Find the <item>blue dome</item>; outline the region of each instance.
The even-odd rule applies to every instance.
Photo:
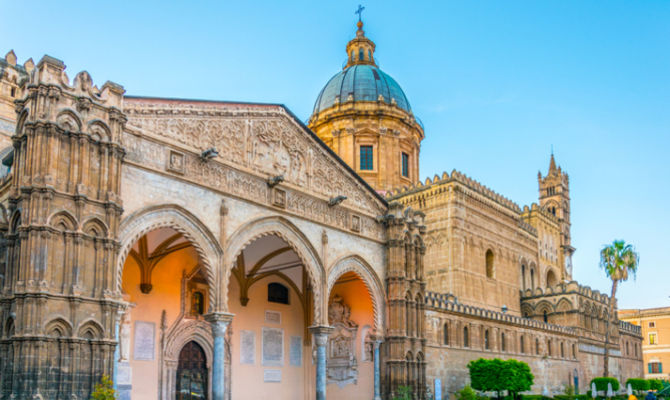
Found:
[[[354,101],[377,101],[381,94],[385,102],[391,104],[391,99],[395,99],[397,106],[405,111],[410,112],[411,108],[407,99],[403,91],[395,80],[374,65],[353,65],[340,72],[331,78],[319,94],[314,107],[313,113],[317,113],[333,106],[338,95],[341,103],[347,101],[349,95],[353,95]]]

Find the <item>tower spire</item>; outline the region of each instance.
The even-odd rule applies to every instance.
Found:
[[[553,147],[551,155],[549,168],[548,175],[552,175],[556,174],[557,170],[556,164],[553,152]]]

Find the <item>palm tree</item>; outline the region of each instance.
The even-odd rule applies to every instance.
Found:
[[[635,275],[638,266],[639,258],[632,245],[626,243],[622,240],[614,240],[612,244],[604,246],[600,253],[600,267],[605,270],[606,275],[612,280],[612,285],[611,296],[609,300],[609,310],[606,325],[604,361],[604,376],[608,378],[609,372],[608,364],[609,358],[609,354],[610,322],[614,315],[614,306],[617,287],[619,282],[627,281],[629,275]]]

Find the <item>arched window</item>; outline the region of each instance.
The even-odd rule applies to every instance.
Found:
[[[271,302],[283,304],[289,304],[289,291],[287,287],[279,283],[268,283],[268,302]]]
[[[487,328],[484,333],[484,348],[488,350],[489,348],[490,350],[489,337],[489,331]]]
[[[443,344],[445,345],[449,345],[449,334],[448,323],[445,322],[443,328]]]
[[[493,253],[489,248],[486,253],[486,274],[487,278],[493,278],[494,276],[494,257]]]
[[[574,343],[572,345],[572,358],[574,359],[578,358],[576,356],[576,347]]]
[[[564,349],[564,344],[562,341],[560,344],[560,354],[561,358],[565,358]]]
[[[629,344],[627,341],[625,344],[626,349],[625,353],[626,351],[626,356],[629,356],[630,355],[629,348]]]
[[[372,50],[368,50],[368,60],[372,61],[370,60],[372,60],[371,51]]]
[[[463,347],[469,347],[469,333],[467,325],[463,330]]]
[[[530,273],[530,288],[533,289],[535,288],[535,273],[534,269],[531,268]]]
[[[352,62],[355,61],[354,56],[355,52],[354,54],[354,50],[351,50],[351,60]]]
[[[361,47],[361,49],[359,49],[359,60],[364,60],[364,51]]]
[[[525,353],[525,349],[524,336],[520,336],[520,353]]]
[[[547,312],[545,309],[543,312],[543,321],[546,323],[548,323],[548,317]]]
[[[194,315],[203,315],[204,313],[204,296],[202,292],[198,291],[197,291],[192,294],[191,305],[191,313]]]
[[[547,348],[548,356],[552,356],[552,343],[550,339],[547,342]]]
[[[522,290],[525,290],[526,288],[526,266],[523,264],[522,263],[521,270],[521,286]]]
[[[540,353],[540,349],[539,340],[540,339],[536,338],[535,343],[535,351],[536,355],[539,355]]]
[[[506,351],[506,345],[505,334],[503,333],[501,333],[501,351],[504,352]]]
[[[558,283],[557,280],[555,273],[554,274],[553,270],[549,270],[547,273],[546,279],[546,283],[547,287],[552,287],[556,285]]]

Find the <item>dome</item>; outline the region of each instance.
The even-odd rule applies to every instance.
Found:
[[[380,94],[386,103],[391,104],[394,99],[396,105],[407,112],[411,112],[411,108],[407,99],[403,91],[395,80],[374,65],[359,64],[348,67],[331,78],[319,94],[315,103],[313,113],[318,113],[333,106],[338,98],[340,102],[346,102],[351,94],[354,101],[378,101]]]

